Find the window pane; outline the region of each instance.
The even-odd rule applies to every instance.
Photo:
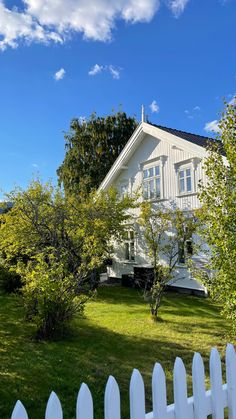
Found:
[[[185,191],[184,182],[184,178],[182,179],[180,179],[180,192],[184,192]]]
[[[187,191],[190,192],[192,188],[191,185],[191,177],[187,177],[186,180],[187,187]]]
[[[148,177],[148,171],[146,168],[143,172],[143,177],[144,179]]]
[[[184,178],[184,170],[181,170],[179,173],[179,177],[182,178]]]
[[[160,197],[160,178],[156,178],[155,181],[155,187],[156,193],[156,197]]]
[[[125,244],[125,260],[129,260],[130,256],[129,248],[129,244],[127,241]]]
[[[155,175],[158,176],[160,175],[160,168],[161,167],[157,166],[155,168]]]
[[[132,230],[129,231],[129,236],[131,241],[134,241],[134,231]]]
[[[153,177],[154,175],[154,168],[152,167],[150,168],[149,169],[149,177]]]
[[[130,260],[135,260],[134,244],[134,242],[131,242],[130,245]]]
[[[186,176],[191,176],[191,169],[186,169]]]
[[[149,183],[149,196],[150,198],[154,198],[155,196],[154,180],[152,178]]]

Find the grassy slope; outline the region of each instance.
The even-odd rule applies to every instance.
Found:
[[[139,368],[143,374],[147,390],[147,410],[151,411],[151,372],[155,361],[161,362],[166,372],[169,392],[169,401],[172,402],[172,374],[173,364],[176,356],[182,356],[189,373],[191,369],[191,362],[194,350],[201,352],[205,360],[208,360],[210,347],[217,346],[222,352],[226,342],[225,334],[226,326],[220,317],[218,307],[208,299],[170,294],[166,297],[161,312],[162,321],[155,325],[150,319],[146,305],[135,290],[110,287],[100,289],[97,298],[86,306],[85,319],[77,318],[73,324],[73,332],[63,341],[44,343],[36,343],[31,339],[32,327],[23,322],[23,314],[19,298],[12,296],[0,296],[0,417],[5,418],[9,417],[15,401],[20,398],[25,405],[31,418],[43,419],[47,398],[52,389],[56,391],[62,402],[64,410],[64,419],[74,419],[76,395],[80,385],[83,381],[88,384],[93,394],[96,411],[95,419],[102,419],[104,387],[110,373],[115,376],[121,388],[123,411],[123,418],[128,418],[128,389],[130,376],[133,368]]]

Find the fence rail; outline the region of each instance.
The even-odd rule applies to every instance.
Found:
[[[153,411],[149,413],[145,413],[145,391],[143,379],[139,371],[135,368],[132,374],[130,384],[130,419],[207,419],[207,415],[212,415],[212,419],[224,419],[225,412],[225,408],[228,408],[228,415],[229,419],[236,419],[236,354],[232,344],[228,344],[226,350],[226,384],[222,384],[222,369],[220,357],[217,349],[213,348],[210,355],[210,378],[211,386],[210,390],[206,391],[205,384],[205,374],[203,361],[200,353],[195,353],[192,364],[192,373],[193,393],[193,397],[187,397],[187,383],[185,366],[181,358],[176,358],[174,369],[174,403],[170,405],[167,404],[166,380],[165,374],[160,364],[156,363],[154,367],[152,378],[152,393]],[[114,377],[110,376],[106,385],[104,401],[104,419],[121,419],[121,404],[119,387]],[[94,417],[92,396],[87,385],[83,383],[78,394],[76,408],[76,419],[93,419]],[[46,408],[45,419],[63,419],[63,410],[59,399],[53,391],[49,398]],[[11,419],[28,419],[28,415],[25,408],[21,402],[17,401],[11,417]]]

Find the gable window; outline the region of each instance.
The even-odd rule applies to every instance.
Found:
[[[151,199],[160,198],[161,194],[161,187],[160,170],[160,166],[158,165],[157,165],[149,167],[143,169],[143,195],[144,199]]]
[[[192,171],[190,167],[185,167],[187,168],[180,168],[178,173],[178,177],[179,193],[182,194],[187,193],[191,193],[192,191]]]
[[[125,260],[130,262],[135,260],[135,250],[134,235],[134,231],[132,230],[127,230],[125,234],[124,245],[125,243]]]

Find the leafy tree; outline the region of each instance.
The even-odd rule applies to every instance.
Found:
[[[57,172],[59,179],[59,183],[63,184],[66,194],[76,193],[83,188],[85,191],[89,191],[93,188],[97,188],[111,167],[137,126],[136,120],[132,117],[127,117],[126,113],[121,111],[105,117],[100,117],[94,112],[88,120],[81,120],[76,118],[71,121],[69,132],[65,134],[66,146],[66,154],[62,165],[58,168]]]
[[[26,191],[20,190],[13,191],[10,197],[14,205],[11,211],[1,216],[0,231],[0,256],[4,262],[4,265],[19,274],[23,283],[22,291],[28,319],[34,321],[37,326],[37,333],[40,338],[52,338],[70,320],[75,312],[82,311],[85,304],[95,286],[93,271],[101,265],[103,261],[111,251],[111,238],[122,235],[124,222],[129,218],[126,210],[131,206],[131,200],[127,197],[122,200],[117,200],[117,192],[112,190],[108,193],[102,193],[97,196],[93,193],[83,196],[65,197],[59,189],[55,189],[51,184],[42,185],[39,181],[33,181]]]
[[[219,141],[209,145],[208,149],[209,153],[208,157],[205,161],[205,170],[207,177],[207,185],[201,185],[200,200],[202,204],[202,209],[199,214],[202,224],[201,232],[202,237],[209,247],[208,258],[208,262],[205,267],[200,273],[198,269],[198,274],[207,287],[212,297],[222,304],[222,313],[227,319],[231,321],[235,330],[236,327],[236,210],[236,105],[236,97],[234,103],[226,105],[226,107],[219,125],[221,131],[218,137]]]
[[[142,227],[145,241],[150,259],[153,267],[153,277],[147,281],[144,294],[145,298],[149,300],[151,314],[154,320],[157,320],[160,306],[161,306],[163,295],[169,282],[174,280],[176,265],[186,246],[196,228],[196,220],[193,215],[187,214],[177,208],[172,207],[166,208],[159,206],[154,208],[152,204],[148,202],[141,203],[141,210],[139,222]]]

